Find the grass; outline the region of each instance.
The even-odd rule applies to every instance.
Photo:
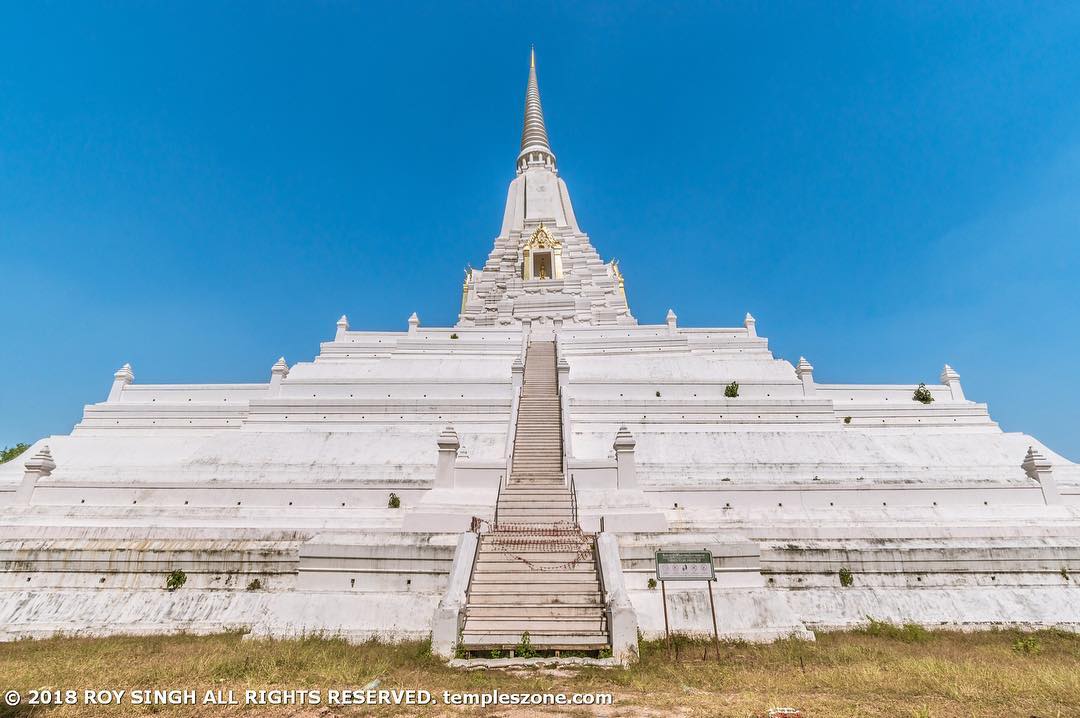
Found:
[[[61,638],[0,644],[0,690],[75,689],[191,688],[198,691],[276,688],[309,689],[362,688],[378,678],[381,688],[419,688],[440,696],[442,690],[528,692],[614,692],[616,706],[594,714],[614,716],[726,716],[742,718],[763,716],[770,707],[789,706],[801,709],[807,718],[852,717],[998,718],[1002,716],[1071,717],[1080,701],[1080,636],[1061,632],[999,631],[960,633],[874,623],[862,630],[819,634],[816,642],[785,640],[766,645],[723,643],[717,660],[710,642],[679,638],[678,661],[663,641],[643,642],[640,663],[628,669],[520,670],[512,672],[452,670],[431,655],[428,643],[381,644],[374,642],[353,645],[339,639],[314,637],[292,640],[245,640],[242,635],[86,638]],[[177,715],[387,715],[594,716],[583,708],[563,710],[414,708],[383,706],[378,709],[310,707],[257,708],[204,706],[151,708],[127,705],[108,708],[80,705],[46,709],[0,708],[0,716]]]

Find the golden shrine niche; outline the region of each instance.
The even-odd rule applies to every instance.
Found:
[[[541,223],[531,236],[523,249],[522,278],[528,280],[562,279],[563,275],[562,264],[562,245]]]

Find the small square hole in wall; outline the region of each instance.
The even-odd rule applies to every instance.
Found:
[[[343,502],[341,503],[341,507],[345,507],[347,503]]]
[[[353,579],[350,579],[350,587],[353,588],[355,587],[355,582],[356,582],[355,578],[351,578]]]
[[[237,506],[240,506],[242,502],[238,501],[236,503]]]
[[[186,500],[184,501],[184,505],[188,505],[190,501]]]
[[[289,504],[287,505],[292,506],[293,504],[293,502],[291,501],[287,503]]]
[[[81,499],[80,502],[81,504],[85,504],[85,499]]]

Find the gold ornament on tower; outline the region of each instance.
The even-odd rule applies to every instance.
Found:
[[[523,280],[535,280],[562,279],[562,245],[541,222],[523,248],[522,276]]]

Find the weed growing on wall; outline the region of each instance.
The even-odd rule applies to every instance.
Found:
[[[931,393],[923,383],[920,384],[913,394],[913,400],[926,404],[933,403],[934,399]]]
[[[166,590],[170,591],[174,591],[184,586],[187,580],[187,575],[183,570],[175,569],[170,572],[166,577]]]

